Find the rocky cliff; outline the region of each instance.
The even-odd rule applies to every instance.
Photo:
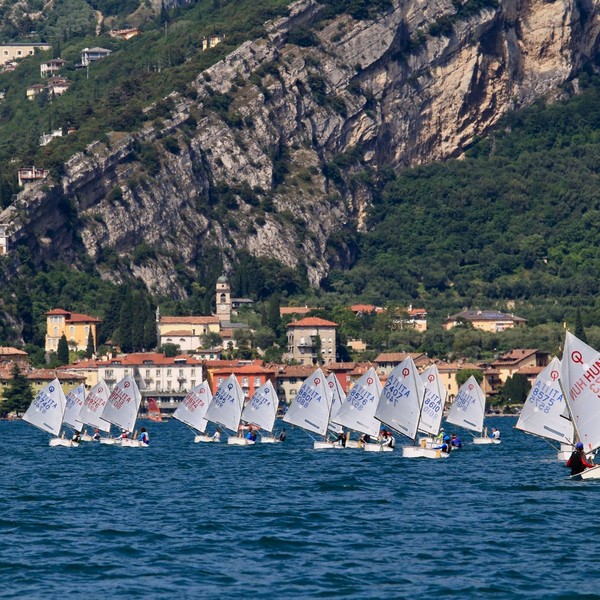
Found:
[[[376,174],[382,166],[400,167],[459,156],[474,138],[485,133],[506,112],[558,91],[596,52],[599,23],[597,2],[535,0],[399,2],[373,20],[357,20],[346,14],[322,21],[322,5],[312,0],[294,3],[288,17],[266,25],[266,36],[243,45],[195,79],[186,95],[173,94],[158,107],[149,107],[146,129],[134,134],[111,132],[108,143],[95,143],[66,163],[63,176],[20,194],[16,202],[0,216],[0,221],[11,223],[13,242],[26,239],[37,257],[74,257],[77,246],[95,260],[104,276],[117,280],[133,275],[142,279],[153,292],[182,296],[181,269],[195,275],[208,255],[218,254],[231,266],[239,249],[293,266],[304,265],[313,284],[317,284],[333,264],[348,265],[354,257],[345,237],[362,226],[372,194],[367,178],[357,175],[365,168]]]

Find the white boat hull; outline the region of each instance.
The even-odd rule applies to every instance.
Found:
[[[280,443],[281,440],[277,439],[279,438],[268,436],[262,436],[260,440],[261,443]]]
[[[229,437],[227,440],[227,444],[230,445],[247,446],[254,445],[255,443],[256,442],[245,438],[233,437]]]
[[[215,440],[212,436],[204,435],[196,435],[194,438],[194,442],[197,443],[213,443],[221,440]]]
[[[403,457],[408,458],[427,458],[431,459],[448,458],[451,454],[443,452],[439,449],[429,448],[423,448],[416,446],[407,446],[402,448]]]
[[[478,438],[474,438],[473,441],[474,444],[479,445],[500,444],[501,440],[489,438],[490,437],[480,437]]]
[[[343,449],[343,446],[342,446],[337,442],[315,441],[313,445],[313,449],[317,450],[328,449]]]
[[[140,440],[126,438],[122,439],[121,440],[120,447],[130,447],[137,448],[148,447],[148,444],[143,444]]]
[[[68,439],[62,438],[52,438],[49,442],[49,447],[56,447],[60,446],[65,447],[78,447],[79,445],[78,443]]]
[[[394,449],[388,446],[384,446],[380,444],[369,443],[364,445],[364,450],[370,452],[392,452]]]
[[[600,465],[587,469],[581,473],[571,477],[575,478],[579,478],[585,480],[600,479]]]
[[[86,433],[82,433],[84,434],[81,434],[80,439],[81,442],[93,442],[94,440],[92,436]]]
[[[361,447],[361,443],[358,442],[358,440],[347,440],[346,443],[345,447],[348,448],[356,449]]]
[[[110,445],[119,445],[121,441],[120,439],[116,438],[100,438],[100,440],[99,440],[101,444]]]
[[[563,462],[568,461],[572,453],[572,451],[558,451],[557,454],[557,460],[561,461]]]

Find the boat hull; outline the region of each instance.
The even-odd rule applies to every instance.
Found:
[[[144,444],[139,440],[124,438],[126,439],[121,439],[120,447],[124,447],[143,448],[148,447],[148,444]]]
[[[342,446],[337,442],[316,441],[313,445],[313,449],[317,450],[330,449],[343,449],[343,446]]]
[[[79,445],[78,443],[68,439],[60,438],[52,438],[49,442],[49,446],[52,447],[56,447],[60,446],[65,447],[78,447]]]
[[[364,445],[364,451],[371,452],[393,452],[393,448],[392,448],[388,446],[384,446],[380,444],[369,443]]]
[[[478,437],[480,438],[475,438],[473,439],[473,443],[477,445],[481,445],[500,444],[501,440],[489,438],[487,437]]]
[[[279,443],[282,441],[278,439],[279,438],[268,436],[262,436],[260,440],[261,443]]]
[[[196,435],[194,438],[194,442],[197,443],[214,443],[218,441],[219,440],[215,440],[212,436],[202,435]]]
[[[433,459],[448,458],[451,454],[443,452],[439,449],[429,448],[423,448],[415,446],[408,446],[402,448],[403,457],[408,458],[424,458]]]
[[[116,438],[100,438],[100,443],[106,445],[119,445],[121,441],[120,439]]]
[[[250,446],[255,444],[255,441],[244,438],[233,437],[229,437],[227,440],[227,444],[230,445],[246,446]]]
[[[576,478],[583,480],[587,480],[600,479],[600,465],[587,469],[581,473],[571,477]]]

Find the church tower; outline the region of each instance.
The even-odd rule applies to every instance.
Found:
[[[231,312],[232,308],[231,303],[231,293],[229,281],[225,275],[223,275],[218,278],[216,286],[216,315],[219,319],[221,323],[231,321]]]

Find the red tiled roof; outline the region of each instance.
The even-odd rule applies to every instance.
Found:
[[[297,365],[287,365],[279,368],[276,373],[276,377],[281,379],[290,378],[294,377],[303,379],[311,375],[317,368],[313,366]]]
[[[51,316],[55,315],[64,316],[66,324],[67,323],[84,322],[95,323],[99,323],[102,321],[100,319],[83,314],[67,311],[60,309],[54,309],[46,313],[47,316]]]
[[[5,356],[13,355],[22,356],[27,356],[27,352],[24,351],[13,347],[6,347],[0,346],[0,355]]]
[[[160,324],[188,324],[192,325],[211,324],[219,323],[219,318],[214,316],[161,316],[160,319]]]
[[[389,362],[401,362],[405,359],[410,356],[414,361],[421,358],[427,356],[423,353],[415,353],[409,352],[407,353],[398,352],[394,353],[382,353],[377,356],[375,360],[376,363]]]
[[[287,327],[337,327],[338,324],[327,320],[316,317],[308,317],[298,321],[294,321],[288,324]]]
[[[133,353],[135,354],[124,355],[105,361],[98,361],[97,364],[99,367],[104,366],[118,365],[131,366],[143,366],[152,364],[157,365],[175,365],[180,364],[199,365],[204,364],[200,360],[188,355],[180,355],[173,357],[167,357],[163,354],[157,353]]]
[[[349,307],[350,310],[354,312],[381,312],[385,309],[369,304],[357,304]]]
[[[242,366],[232,366],[228,368],[218,369],[213,371],[213,375],[229,375],[233,373],[235,375],[246,374],[250,375],[257,374],[272,374],[273,370],[267,369],[260,365],[244,365]]]
[[[32,380],[43,380],[51,381],[57,377],[59,381],[72,380],[85,380],[85,376],[71,371],[52,369],[37,369],[26,374],[27,379]]]

